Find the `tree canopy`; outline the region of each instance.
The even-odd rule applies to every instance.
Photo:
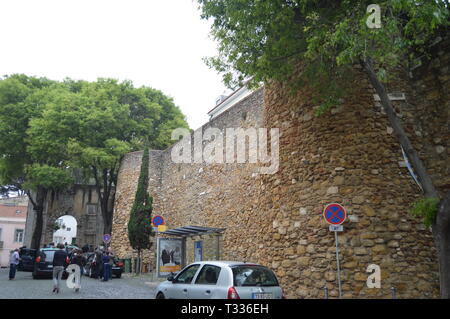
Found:
[[[135,88],[130,81],[119,82],[113,79],[99,79],[95,82],[79,81],[67,79],[61,82],[22,75],[10,75],[0,80],[0,184],[27,190],[40,191],[40,201],[44,200],[47,190],[65,188],[73,182],[73,168],[82,169],[86,180],[93,177],[100,199],[101,209],[105,222],[105,231],[111,231],[112,223],[112,201],[121,157],[127,152],[142,149],[146,142],[151,148],[162,149],[171,144],[170,135],[171,130],[180,127],[188,128],[184,115],[171,99],[160,91],[147,87]],[[33,202],[38,212],[42,207],[42,203]]]
[[[296,63],[301,62],[306,66],[303,78],[311,82],[315,79],[325,87],[328,95],[332,94],[331,89],[335,88],[334,93],[338,92],[338,87],[348,74],[348,68],[362,58],[371,58],[378,63],[378,74],[383,81],[388,67],[414,63],[414,59],[424,53],[424,45],[434,40],[430,35],[438,29],[449,25],[449,2],[444,0],[394,0],[376,1],[381,11],[381,28],[369,28],[366,23],[371,13],[366,9],[374,1],[350,0],[329,1],[323,0],[199,0],[203,18],[212,20],[212,36],[219,41],[219,56],[207,58],[208,64],[223,74],[224,82],[231,87],[241,85],[244,80],[251,78],[250,85],[273,80],[285,81],[290,78],[295,70]],[[318,77],[311,74],[323,74]]]
[[[11,185],[20,189],[36,189],[38,185],[44,185],[51,188],[59,188],[70,180],[70,176],[66,174],[66,170],[61,161],[61,147],[48,147],[42,142],[53,143],[44,136],[39,139],[30,139],[33,121],[44,112],[46,106],[57,102],[61,96],[59,91],[54,89],[56,83],[44,78],[35,78],[22,75],[13,75],[0,81],[0,175],[1,183]]]

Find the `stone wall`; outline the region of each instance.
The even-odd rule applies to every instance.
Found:
[[[257,262],[272,268],[277,274],[288,298],[323,298],[325,285],[333,298],[338,295],[336,276],[335,241],[322,216],[324,206],[332,201],[345,205],[348,215],[343,232],[339,234],[343,291],[344,298],[391,297],[391,287],[396,287],[398,298],[423,298],[438,297],[439,288],[436,252],[430,231],[424,227],[420,219],[408,214],[411,203],[421,197],[420,189],[411,177],[405,164],[400,147],[379,104],[374,98],[374,91],[362,71],[356,68],[352,92],[344,100],[341,106],[320,117],[314,115],[317,105],[313,105],[311,89],[304,87],[293,97],[285,87],[274,84],[256,92],[199,129],[203,131],[209,127],[263,127],[280,129],[280,169],[273,175],[254,175],[255,164],[176,164],[171,161],[171,149],[151,152],[149,190],[154,198],[154,213],[165,217],[168,229],[189,225],[226,228],[220,242],[221,259]],[[406,100],[394,103],[407,131],[442,193],[449,189],[450,164],[448,160],[449,125],[448,116],[450,108],[447,89],[449,78],[448,62],[450,55],[444,40],[435,50],[431,60],[415,71],[413,78],[402,78],[387,85],[388,91],[406,93]],[[112,246],[121,257],[133,256],[127,238],[126,225],[136,189],[142,152],[127,154],[122,164],[117,187]],[[366,269],[371,263],[381,266],[381,289],[369,289],[366,285],[367,276]],[[187,244],[187,261],[193,260],[193,238]],[[147,264],[154,266],[154,249],[145,253]]]
[[[222,237],[221,259],[244,259],[248,249],[253,246],[253,239],[247,238],[245,247],[241,241],[243,232],[247,232],[253,230],[258,231],[258,226],[251,217],[257,204],[257,199],[254,195],[258,186],[253,176],[255,164],[249,165],[233,163],[224,165],[187,164],[181,164],[173,163],[171,159],[172,147],[164,151],[150,151],[150,159],[149,172],[150,176],[149,191],[154,200],[153,215],[163,215],[169,229],[190,225],[223,228],[227,228]],[[127,154],[122,162],[119,174],[116,196],[113,226],[113,234],[112,247],[121,258],[131,258],[136,256],[129,244],[127,237],[127,224],[130,210],[134,200],[143,151]],[[228,127],[259,127],[262,122],[262,112],[263,90],[259,90],[252,95],[246,98],[237,105],[197,130],[202,132],[209,127],[224,129]],[[156,267],[154,251],[144,252],[144,263],[149,264],[148,269],[152,270]],[[188,251],[187,258],[191,256]],[[191,247],[188,241],[187,246]]]
[[[373,96],[374,92],[363,74],[356,74],[353,91],[344,101],[343,105],[320,117],[313,116],[316,106],[312,104],[310,90],[304,88],[294,97],[282,93],[284,88],[274,86],[266,95],[266,126],[284,127],[280,143],[281,168],[278,174],[262,177],[265,188],[271,196],[261,197],[260,210],[267,212],[264,241],[270,243],[264,263],[270,263],[281,279],[282,285],[289,287],[289,295],[295,297],[317,298],[323,296],[323,287],[327,286],[331,296],[336,297],[338,293],[336,281],[335,244],[333,233],[329,232],[322,216],[323,208],[327,203],[338,202],[345,207],[349,216],[343,225],[345,231],[339,235],[341,258],[341,277],[344,297],[390,297],[390,287],[396,287],[399,297],[436,297],[438,293],[437,263],[431,234],[417,218],[413,218],[408,212],[409,205],[419,197],[419,190],[403,164],[403,159],[399,145],[389,128],[386,117],[375,104]],[[366,270],[369,264],[378,264],[381,268],[382,289],[369,289],[366,285],[367,275]]]
[[[137,188],[137,183],[139,178],[141,162],[142,162],[143,151],[138,151],[126,155],[121,164],[115,196],[115,200],[112,237],[111,246],[117,256],[121,258],[134,258],[138,255],[131,247],[128,240],[128,221]],[[149,152],[149,191],[154,200],[153,207],[154,215],[161,213],[159,198],[161,179],[161,158],[162,152],[153,150]],[[153,239],[153,249],[143,251],[143,263],[145,268],[149,271],[153,270],[156,265],[154,249],[156,249],[156,243]]]

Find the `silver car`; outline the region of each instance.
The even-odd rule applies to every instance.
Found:
[[[171,275],[157,287],[155,294],[156,299],[174,298],[175,299],[279,299],[284,298],[283,292],[274,273],[266,267],[257,264],[231,261],[201,261],[188,265],[175,276]]]

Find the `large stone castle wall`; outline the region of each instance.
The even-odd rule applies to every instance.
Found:
[[[253,220],[252,215],[257,203],[255,179],[252,175],[255,164],[250,165],[242,164],[211,165],[199,164],[181,164],[173,163],[171,159],[172,147],[164,151],[150,151],[149,180],[149,192],[154,199],[153,216],[158,214],[163,216],[169,229],[190,225],[223,228],[227,228],[222,238],[222,259],[242,259],[247,255],[246,248],[241,241],[243,232],[247,232],[253,229],[259,231],[258,222]],[[127,222],[137,187],[141,161],[143,151],[127,154],[122,162],[118,180],[113,226],[113,239],[112,246],[116,253],[124,258],[129,258],[135,256],[127,240]],[[246,127],[261,126],[262,116],[263,89],[255,93],[198,130],[203,131],[210,127],[222,129],[229,127]],[[145,263],[150,263],[149,269],[155,269],[154,250],[146,253]],[[253,239],[247,238],[248,247],[253,246]]]
[[[334,235],[328,229],[322,215],[324,204],[337,201],[345,206],[349,216],[339,237],[343,291],[344,297],[374,297],[391,298],[391,287],[396,287],[398,298],[424,298],[437,297],[439,293],[438,266],[431,232],[423,226],[421,220],[408,214],[411,203],[420,197],[421,191],[409,174],[399,145],[365,75],[356,69],[352,94],[347,95],[341,106],[320,117],[314,115],[317,106],[312,103],[311,91],[305,86],[293,97],[286,88],[274,84],[251,95],[200,129],[255,126],[280,129],[280,166],[277,173],[270,175],[254,175],[254,165],[236,164],[176,164],[171,161],[171,149],[151,152],[149,190],[154,198],[154,214],[164,215],[169,228],[191,225],[226,228],[221,240],[221,259],[243,260],[260,263],[275,270],[288,297],[295,298],[323,298],[323,287],[328,287],[331,296],[337,297],[337,289]],[[450,55],[441,44],[430,61],[414,72],[414,79],[404,79],[388,84],[388,92],[405,92],[407,100],[395,102],[395,106],[413,143],[418,150],[440,191],[444,192],[450,188],[450,164],[448,160],[449,123],[448,118],[450,108],[447,88],[449,83],[448,63]],[[117,185],[112,246],[121,257],[130,257],[131,250],[127,241],[126,225],[136,189],[142,152],[127,154],[122,164]],[[366,285],[367,276],[366,269],[371,263],[381,266],[381,289],[369,289]],[[145,253],[150,268],[154,267],[154,249]]]

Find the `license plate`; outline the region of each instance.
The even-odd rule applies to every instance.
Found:
[[[48,268],[53,268],[53,265],[47,265]]]
[[[252,293],[252,299],[273,299],[273,294],[271,293]]]

